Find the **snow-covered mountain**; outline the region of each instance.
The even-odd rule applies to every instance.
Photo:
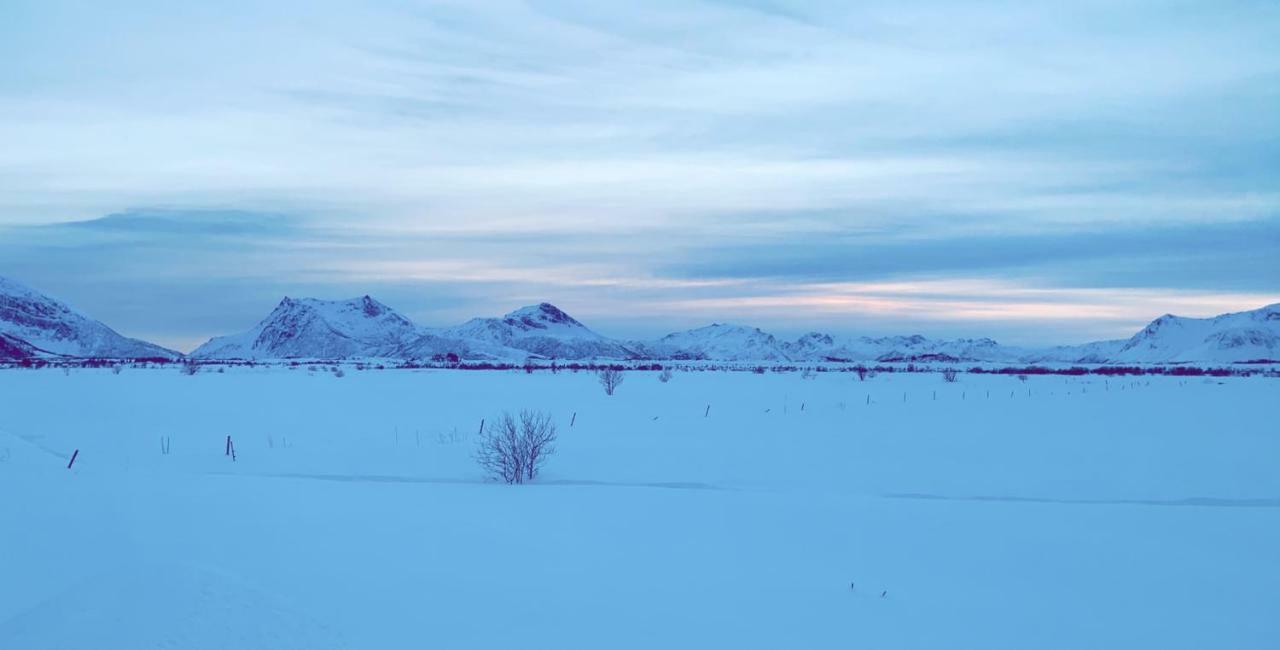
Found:
[[[631,359],[640,356],[626,344],[597,334],[552,304],[542,303],[513,311],[500,318],[476,318],[458,326],[438,331],[441,337],[477,344],[476,349],[494,355],[523,358],[528,356],[569,360],[602,359]]]
[[[420,329],[401,314],[366,295],[360,298],[332,301],[307,298],[297,299],[285,297],[269,315],[250,330],[237,334],[213,338],[192,352],[192,357],[212,359],[255,359],[308,358],[339,359],[361,357],[384,357],[397,356],[402,348],[421,337]]]
[[[1227,363],[1266,360],[1280,360],[1280,302],[1255,310],[1225,314],[1210,318],[1190,318],[1167,315],[1158,318],[1123,344],[1108,360],[1116,362],[1159,363],[1172,362],[1216,362]]]
[[[1087,343],[1078,345],[1056,346],[1048,348],[1025,351],[1019,357],[1019,362],[1030,363],[1045,363],[1099,364],[1108,363],[1125,344],[1126,339],[1114,339]]]
[[[918,335],[906,336],[841,338],[818,332],[812,332],[801,337],[797,341],[783,344],[789,358],[794,361],[909,362],[941,361],[946,362],[973,361],[989,361],[1010,362],[1019,360],[1019,351],[999,344],[989,338],[973,339],[935,340]]]
[[[17,359],[37,357],[109,358],[114,359],[178,358],[178,353],[144,341],[125,337],[98,321],[92,319],[61,302],[39,293],[14,281],[0,277],[0,359]]]
[[[753,327],[717,323],[705,327],[669,334],[656,341],[633,344],[643,357],[653,359],[735,361],[787,361],[788,357],[781,343],[772,335]]]

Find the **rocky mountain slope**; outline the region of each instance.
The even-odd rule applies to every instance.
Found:
[[[176,358],[178,353],[147,342],[123,336],[102,323],[92,319],[63,303],[6,278],[0,277],[0,359],[18,359],[38,357],[107,358],[111,359]]]

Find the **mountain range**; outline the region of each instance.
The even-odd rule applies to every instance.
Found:
[[[550,303],[520,308],[499,318],[477,318],[447,329],[422,327],[394,309],[368,296],[338,301],[286,297],[261,321],[245,332],[215,337],[186,356],[199,360],[351,359],[370,358],[422,361],[451,359],[519,362],[529,358],[573,361],[612,360],[697,360],[731,362],[982,362],[1005,363],[1213,363],[1280,362],[1280,304],[1204,319],[1164,315],[1128,339],[1037,349],[1004,346],[989,338],[942,340],[920,336],[840,337],[813,331],[793,341],[782,340],[757,328],[719,323],[675,333],[650,341],[623,341],[602,336]],[[0,361],[39,358],[180,359],[183,354],[140,340],[128,338],[64,304],[0,276]]]

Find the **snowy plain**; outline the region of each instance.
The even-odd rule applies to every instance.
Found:
[[[679,372],[666,384],[653,372],[630,371],[615,395],[606,396],[591,373],[345,369],[345,377],[303,367],[231,368],[188,376],[169,368],[0,371],[0,648],[849,648],[1273,648],[1280,633],[1280,428],[1275,424],[1280,380],[1273,378],[994,376],[884,373],[860,382],[853,373]],[[480,420],[519,407],[550,411],[560,429],[559,449],[537,481],[520,487],[487,483],[471,457]],[[235,441],[235,461],[224,454],[227,434]]]

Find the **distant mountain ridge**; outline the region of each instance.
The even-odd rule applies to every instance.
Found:
[[[1001,345],[990,338],[941,340],[921,336],[841,337],[814,331],[788,342],[755,327],[720,323],[675,333],[650,341],[625,341],[602,336],[554,305],[545,302],[524,307],[497,318],[477,318],[447,329],[422,327],[394,309],[367,295],[346,300],[285,297],[267,316],[247,331],[213,338],[190,353],[190,358],[214,360],[337,359],[377,358],[408,361],[471,360],[519,362],[529,359],[576,361],[669,360],[776,363],[847,362],[875,363],[940,362],[1108,364],[1280,362],[1280,303],[1252,310],[1203,319],[1164,315],[1128,339],[1032,349]],[[179,353],[140,340],[127,338],[63,304],[0,276],[0,361],[39,358],[182,358]]]
[[[408,319],[397,315],[395,331],[364,337],[369,345],[351,347],[324,340],[325,335],[346,340],[360,338],[341,328],[320,329],[320,341],[312,335],[293,336],[292,341],[311,341],[308,345],[271,349],[266,356],[239,356],[239,349],[213,345],[229,336],[215,339],[198,349],[192,356],[211,358],[320,358],[383,357],[412,360],[441,359],[521,361],[529,358],[566,361],[663,360],[742,362],[806,362],[1075,363],[1083,364],[1208,362],[1229,363],[1280,359],[1280,304],[1206,320],[1164,316],[1128,340],[1099,341],[1081,345],[1031,349],[1002,345],[990,338],[939,340],[918,335],[882,337],[839,337],[816,331],[786,342],[756,327],[720,323],[670,334],[653,341],[616,340],[600,335],[549,302],[518,309],[499,318],[476,318],[454,327],[438,329],[408,327]],[[337,302],[355,310],[356,300]]]

